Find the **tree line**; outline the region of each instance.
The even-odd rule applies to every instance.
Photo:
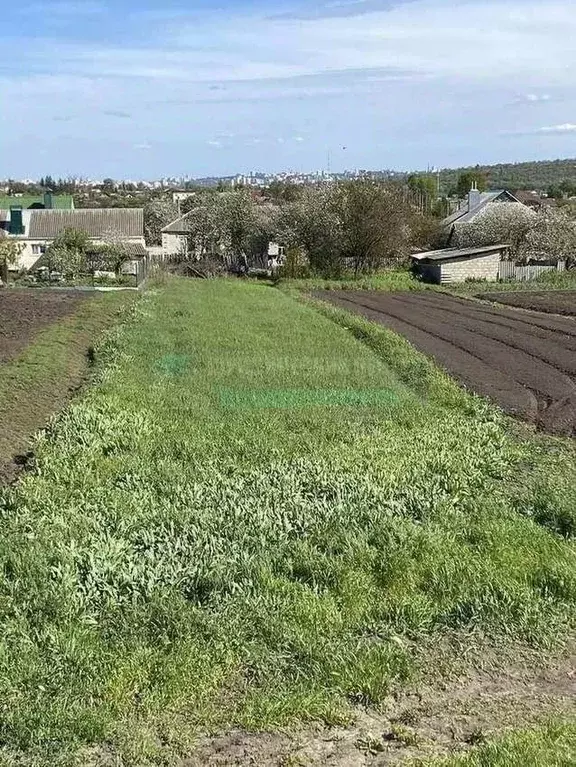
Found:
[[[253,261],[266,253],[269,242],[276,242],[284,246],[288,254],[288,267],[295,271],[309,270],[327,276],[336,276],[345,272],[363,273],[376,271],[384,266],[406,263],[412,251],[437,244],[440,229],[438,219],[419,208],[401,185],[368,181],[353,181],[277,190],[275,199],[261,199],[248,189],[196,195],[185,202],[186,243],[184,249],[189,257],[197,260],[226,258],[238,261],[243,257]],[[154,201],[145,207],[145,221],[147,242],[161,242],[161,229],[176,217],[174,207],[167,201]]]

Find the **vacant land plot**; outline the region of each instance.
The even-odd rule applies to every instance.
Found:
[[[359,313],[400,333],[421,351],[431,356],[445,369],[473,391],[498,403],[504,410],[536,424],[545,431],[568,436],[576,435],[576,322],[570,319],[498,308],[465,299],[430,292],[414,294],[378,294],[367,292],[327,292],[319,295],[337,305]]]
[[[572,640],[576,609],[574,550],[569,538],[576,518],[573,480],[576,464],[571,445],[555,444],[553,456],[511,440],[497,411],[463,394],[450,380],[405,344],[404,356],[416,358],[412,369],[428,370],[415,384],[340,326],[279,291],[238,281],[172,281],[163,289],[145,294],[107,352],[98,383],[72,404],[36,447],[37,470],[0,492],[0,604],[2,615],[0,675],[2,755],[6,764],[190,764],[199,733],[278,729],[311,720],[343,725],[362,707],[387,709],[391,694],[417,682],[424,669],[443,679],[467,658],[483,657],[482,642],[496,643],[498,662],[537,647],[539,656]],[[420,737],[434,741],[434,726],[410,735],[410,714],[393,728],[351,743],[358,765],[364,753],[400,748]],[[442,752],[462,745],[472,735],[463,728],[437,746]],[[402,340],[377,327],[382,351]],[[534,697],[530,717],[551,712]],[[207,764],[212,741],[202,740],[201,764]],[[513,721],[524,721],[520,703]],[[260,751],[254,763],[269,764]]]
[[[576,317],[576,290],[569,291],[533,291],[522,293],[515,292],[507,293],[487,293],[479,296],[479,298],[511,306],[548,313]]]
[[[36,290],[5,290],[0,290],[0,364],[13,358],[23,349],[38,332],[48,325],[73,313],[82,301],[87,299],[89,294],[76,291]]]
[[[0,291],[0,483],[12,479],[19,469],[30,458],[31,438],[35,432],[45,426],[52,414],[61,410],[84,379],[93,360],[93,348],[104,329],[114,322],[121,307],[132,299],[127,294],[92,294],[76,292],[18,290]]]

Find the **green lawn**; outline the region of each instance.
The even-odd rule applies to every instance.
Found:
[[[576,573],[573,543],[553,531],[557,508],[573,515],[575,500],[569,490],[575,463],[573,449],[554,442],[556,453],[512,440],[497,412],[466,395],[394,335],[352,318],[346,327],[271,287],[235,281],[172,281],[140,299],[131,321],[98,352],[106,362],[96,385],[73,404],[37,446],[38,471],[0,495],[0,615],[1,764],[66,764],[76,753],[80,764],[89,763],[86,747],[99,744],[135,764],[187,750],[198,728],[276,727],[311,718],[345,722],[353,703],[377,704],[417,671],[412,640],[452,632],[510,639],[546,648],[567,640],[575,625]]]

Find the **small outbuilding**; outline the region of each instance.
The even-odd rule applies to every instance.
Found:
[[[499,274],[499,266],[501,261],[507,258],[509,250],[509,245],[500,244],[488,246],[461,248],[448,248],[414,254],[412,257],[414,270],[424,281],[439,284],[463,282],[467,280],[476,280],[497,281]]]

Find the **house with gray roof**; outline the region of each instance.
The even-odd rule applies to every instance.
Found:
[[[510,192],[506,190],[493,190],[485,192],[480,192],[475,186],[470,191],[467,198],[463,201],[458,209],[442,221],[442,226],[446,233],[446,241],[448,245],[457,241],[457,231],[459,227],[472,223],[491,206],[502,203],[524,205],[521,201]]]
[[[123,242],[135,256],[145,255],[144,220],[143,208],[81,209],[25,209],[13,207],[9,210],[0,210],[0,229],[4,235],[21,243],[23,247],[18,263],[13,267],[16,271],[32,269],[55,238],[66,229],[77,229],[87,233],[93,245],[105,244],[110,235]]]

